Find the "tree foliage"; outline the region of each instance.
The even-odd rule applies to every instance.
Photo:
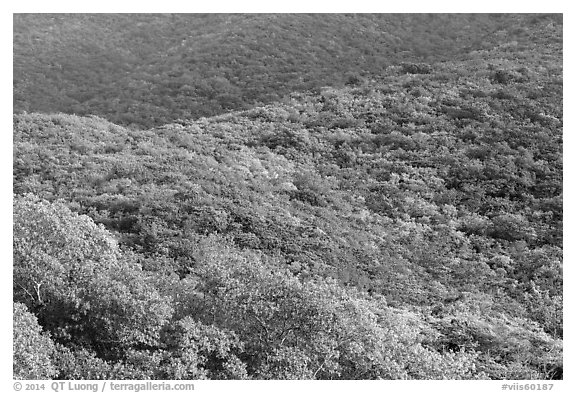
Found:
[[[54,344],[48,335],[42,331],[42,327],[38,324],[37,319],[33,314],[29,312],[26,306],[21,303],[14,303],[13,310],[13,375],[15,379],[48,379],[56,375],[56,369],[52,361],[52,357],[55,349]]]
[[[562,25],[553,18],[526,18],[535,24],[517,31],[514,45],[507,29],[488,39],[493,45],[470,51],[460,59],[441,62],[409,60],[382,68],[379,76],[349,75],[347,85],[293,93],[283,99],[260,107],[143,130],[115,125],[101,118],[54,114],[14,114],[14,300],[35,316],[14,333],[45,341],[34,369],[37,377],[131,379],[557,379],[562,377],[563,304]],[[202,82],[220,88],[235,85],[218,78]]]

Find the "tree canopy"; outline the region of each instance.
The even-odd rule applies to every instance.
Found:
[[[524,16],[515,32],[499,25],[510,18],[488,19],[500,27],[481,44],[476,43],[458,59],[411,58],[379,68],[379,73],[347,76],[344,84],[294,92],[255,107],[143,129],[119,125],[94,115],[14,113],[14,376],[19,378],[122,379],[562,379],[563,299],[563,133],[562,23],[554,16]],[[231,31],[240,38],[239,22],[250,24],[259,17],[230,16]],[[145,30],[144,21],[156,21],[162,33],[161,16],[141,16],[133,29]],[[75,25],[73,18],[62,25],[62,35]],[[237,85],[215,78],[218,89]],[[198,19],[205,30],[214,16]],[[176,18],[174,27],[191,21]],[[278,21],[280,30],[290,17]],[[102,20],[86,16],[88,23]]]

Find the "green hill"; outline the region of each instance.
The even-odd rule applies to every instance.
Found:
[[[348,86],[293,93],[280,101],[260,107],[143,130],[122,127],[96,116],[80,117],[63,114],[18,114],[14,115],[15,269],[14,298],[22,325],[42,347],[35,374],[64,378],[153,379],[243,378],[266,379],[443,379],[562,379],[562,128],[562,24],[539,18],[525,38],[467,52],[464,59],[432,63],[406,61],[383,68],[379,77],[350,80]]]

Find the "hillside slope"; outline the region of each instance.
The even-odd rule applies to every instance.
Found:
[[[326,86],[339,86],[363,76],[379,75],[387,66],[405,61],[435,61],[459,58],[474,50],[492,48],[502,43],[515,41],[520,45],[531,45],[544,39],[531,33],[550,23],[561,24],[561,16],[554,15],[404,14],[324,14],[320,15],[292,14],[198,14],[152,15],[90,14],[14,14],[14,111],[98,115],[118,124],[146,128],[173,122],[179,119],[194,119],[276,101],[288,93]]]
[[[257,108],[139,131],[115,125],[101,118],[19,113],[14,118],[15,264],[15,299],[38,317],[38,324],[50,333],[58,354],[47,367],[61,377],[190,379],[201,378],[317,378],[321,379],[426,378],[562,379],[562,58],[561,25],[550,23],[534,34],[532,44],[509,43],[469,53],[466,60],[429,64],[408,62],[387,67],[380,77],[313,93],[294,93],[282,101]],[[47,267],[40,274],[30,259]]]

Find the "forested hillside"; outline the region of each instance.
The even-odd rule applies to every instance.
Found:
[[[295,92],[268,105],[141,130],[117,125],[101,117],[60,114],[21,113],[14,115],[14,373],[17,378],[121,379],[562,379],[562,303],[562,177],[563,86],[561,17],[531,17],[533,25],[523,31],[521,40],[502,40],[449,61],[404,61],[381,67],[381,71],[347,79],[347,85]],[[229,31],[241,31],[232,20]]]
[[[521,45],[535,38],[531,33],[535,26],[555,21],[561,23],[561,16],[542,15],[476,14],[451,15],[447,14],[325,14],[317,15],[295,14],[206,14],[146,14],[140,15],[128,14],[15,14],[14,20],[14,111],[98,115],[120,125],[148,128],[186,119],[216,115],[275,101],[290,93],[325,86],[340,86],[359,77],[382,73],[386,66],[406,61],[435,61],[459,58],[473,50],[490,49],[503,42],[516,42]]]

